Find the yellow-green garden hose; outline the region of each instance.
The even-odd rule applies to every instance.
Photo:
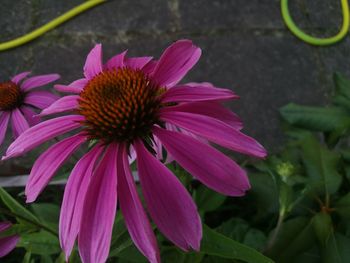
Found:
[[[290,15],[288,5],[288,0],[281,0],[281,10],[283,19],[285,23],[291,32],[297,37],[305,42],[313,45],[322,46],[335,44],[341,40],[345,37],[349,30],[349,7],[348,0],[341,0],[341,4],[343,19],[343,21],[341,29],[337,35],[327,38],[320,38],[311,36],[303,32],[294,22]]]
[[[341,0],[341,4],[343,19],[343,21],[341,29],[337,35],[327,38],[320,38],[311,36],[305,33],[296,25],[291,17],[288,6],[288,0],[281,0],[281,10],[283,19],[286,25],[293,34],[297,37],[305,42],[313,45],[322,46],[334,44],[338,42],[344,38],[348,32],[350,23],[349,20],[349,7],[348,0]],[[0,51],[2,51],[16,47],[27,43],[53,29],[59,25],[74,17],[83,12],[93,7],[106,1],[107,0],[89,0],[84,3],[72,9],[39,28],[25,35],[20,37],[0,44]]]
[[[84,3],[68,11],[62,15],[54,19],[48,23],[33,31],[25,35],[9,41],[2,43],[0,43],[0,51],[8,50],[9,49],[19,46],[31,41],[36,38],[55,28],[56,27],[61,24],[83,12],[93,7],[106,1],[107,0],[89,0]]]

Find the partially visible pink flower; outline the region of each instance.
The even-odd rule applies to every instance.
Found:
[[[29,74],[31,72],[24,72],[14,76],[11,80],[0,83],[0,145],[3,143],[6,133],[8,125],[11,119],[11,124],[14,138],[16,138],[31,126],[39,123],[40,119],[36,115],[34,109],[38,109],[42,110],[50,105],[59,98],[55,95],[46,91],[37,91],[34,89],[55,81],[61,77],[57,74],[53,74],[36,76],[25,79]]]
[[[147,215],[139,198],[127,157],[135,150],[138,169],[142,191],[149,214],[161,232],[176,245],[186,251],[190,249],[199,250],[202,236],[202,227],[196,206],[188,192],[173,173],[155,156],[152,148],[158,139],[158,155],[163,148],[185,169],[207,186],[221,193],[232,196],[242,196],[250,187],[246,172],[234,161],[210,145],[209,141],[244,154],[260,157],[266,157],[266,151],[260,144],[240,131],[242,125],[238,117],[222,106],[221,102],[238,98],[233,92],[227,89],[218,88],[206,83],[181,85],[177,84],[196,63],[202,51],[187,39],[176,42],[166,49],[158,61],[148,57],[127,58],[124,52],[113,57],[104,65],[102,61],[102,47],[99,43],[89,53],[84,68],[84,78],[79,79],[68,85],[55,85],[58,91],[74,93],[58,100],[40,114],[44,115],[66,112],[70,114],[43,122],[24,132],[8,149],[5,159],[18,156],[59,135],[75,130],[77,134],[53,145],[37,159],[32,169],[25,191],[28,202],[33,202],[45,187],[62,164],[85,142],[92,139],[97,141],[93,148],[78,161],[71,173],[65,189],[60,218],[60,243],[68,258],[77,237],[81,258],[84,263],[104,263],[108,256],[116,210],[118,202],[131,237],[138,249],[153,263],[160,262],[159,251],[156,240]]]
[[[20,237],[17,235],[10,235],[12,236],[0,237],[0,258],[5,256],[11,252],[16,246],[17,242],[18,242]],[[11,223],[9,222],[0,222],[0,233],[4,232],[5,231],[11,227]]]

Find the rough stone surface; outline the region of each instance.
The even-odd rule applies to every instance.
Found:
[[[30,69],[35,74],[56,72],[62,75],[61,83],[67,83],[81,77],[85,57],[95,43],[103,43],[105,58],[127,49],[131,56],[148,55],[159,56],[164,48],[174,41],[181,38],[190,38],[203,49],[203,55],[197,66],[189,74],[184,81],[209,81],[218,86],[230,88],[240,95],[241,99],[228,105],[241,116],[245,123],[245,132],[254,136],[271,151],[276,151],[283,141],[278,112],[278,108],[289,102],[316,105],[326,105],[333,90],[332,77],[333,71],[337,70],[350,77],[350,41],[348,36],[343,42],[333,46],[324,48],[310,46],[296,39],[285,27],[280,14],[280,0],[168,0],[142,0],[111,0],[106,3],[93,9],[30,43],[12,50],[0,52],[0,79],[6,79],[18,72]],[[28,0],[24,1],[2,0],[1,10],[5,10],[0,18],[1,40],[7,40],[34,29],[82,2],[81,0],[63,1]],[[297,24],[309,33],[322,36],[335,34],[342,23],[340,1],[328,0],[317,1],[311,0],[290,1],[290,11]],[[12,167],[9,163],[0,166]]]

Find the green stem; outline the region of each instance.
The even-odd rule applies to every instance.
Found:
[[[276,227],[271,237],[268,242],[267,246],[266,247],[266,251],[268,251],[273,247],[275,243],[280,230],[282,226],[285,215],[284,211],[283,213],[280,213],[279,216]]]
[[[93,7],[106,1],[107,0],[90,0],[72,9],[60,16],[54,19],[46,24],[31,32],[25,35],[15,39],[6,42],[0,43],[0,51],[2,51],[13,48],[17,47],[31,41],[36,38],[42,35],[74,17],[83,12]]]
[[[332,37],[326,38],[319,38],[308,35],[301,30],[293,21],[289,12],[288,5],[288,0],[281,0],[281,11],[283,19],[286,25],[293,34],[300,39],[309,44],[318,46],[322,46],[334,44],[338,42],[344,38],[349,30],[349,24],[350,26],[349,17],[349,7],[348,0],[341,0],[342,13],[343,17],[343,23],[341,29],[338,34]]]
[[[39,222],[37,222],[22,216],[15,213],[11,211],[1,208],[0,207],[0,212],[9,216],[18,218],[22,220],[26,221],[31,224],[38,227],[39,228],[43,229],[48,232],[49,232],[54,235],[58,237],[58,232],[44,225]]]

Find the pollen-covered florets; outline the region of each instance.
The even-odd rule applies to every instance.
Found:
[[[147,136],[150,133],[152,125],[158,122],[158,111],[161,105],[159,95],[162,89],[140,70],[137,70],[125,67],[116,69],[106,70],[97,75],[87,83],[80,95],[78,112],[85,117],[84,125],[90,137],[95,139],[99,139],[105,142],[117,141],[118,142],[131,142],[136,138]]]
[[[7,81],[7,82],[0,83],[0,110],[6,111],[7,110],[11,110],[21,105],[23,101],[24,95],[21,91],[19,87],[15,83],[11,81]]]

